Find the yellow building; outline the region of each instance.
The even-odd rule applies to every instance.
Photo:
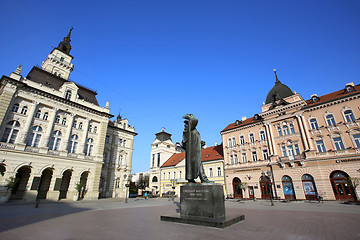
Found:
[[[174,191],[177,196],[181,195],[180,194],[180,186],[187,183],[187,180],[185,180],[185,152],[174,154],[161,166],[160,181],[160,190],[161,196],[166,196],[170,192]],[[210,147],[203,148],[201,152],[201,157],[205,173],[210,181],[224,185],[224,193],[226,192],[225,185],[224,166],[223,149],[222,145],[218,145]],[[195,181],[200,182],[199,178]]]
[[[310,99],[305,101],[302,97],[280,82],[276,76],[275,85],[268,94],[265,103],[261,107],[263,111],[248,119],[238,120],[228,125],[221,133],[223,139],[227,193],[236,198],[259,198],[268,199],[272,196],[276,198],[289,200],[302,199],[316,199],[318,194],[326,200],[356,200],[356,190],[348,180],[349,176],[354,179],[360,177],[360,130],[359,126],[360,112],[359,106],[360,86],[349,83],[342,89],[322,96],[312,95]]]

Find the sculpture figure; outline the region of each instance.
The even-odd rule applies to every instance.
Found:
[[[186,180],[191,183],[195,183],[195,178],[200,177],[201,182],[210,182],[205,174],[202,163],[201,158],[201,140],[200,135],[196,128],[198,123],[198,119],[192,114],[187,114],[183,117],[184,119],[184,125],[183,138],[181,146],[186,151],[185,156],[185,170]]]

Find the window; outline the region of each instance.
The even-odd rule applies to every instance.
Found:
[[[236,139],[234,138],[232,138],[232,146],[236,146]]]
[[[236,153],[234,156],[234,163],[237,164],[238,162],[238,157]]]
[[[242,160],[243,163],[247,163],[246,153],[243,153],[241,154]]]
[[[15,143],[16,138],[19,131],[19,129],[20,125],[18,121],[9,121],[6,126],[3,133],[1,140],[1,142],[11,143]]]
[[[336,124],[335,120],[332,114],[330,114],[326,116],[327,125],[330,126],[335,126]]]
[[[157,156],[157,160],[158,162],[157,161],[157,166],[160,166],[160,153],[158,153]]]
[[[287,146],[287,150],[289,158],[289,160],[293,160],[294,158],[294,150],[292,145],[288,145],[290,146]]]
[[[12,108],[12,112],[17,112],[19,108],[19,104],[17,103],[15,104],[14,104]]]
[[[66,118],[63,118],[62,123],[62,125],[66,125]]]
[[[230,164],[231,164],[235,163],[233,161],[233,155],[230,155]]]
[[[243,144],[241,145],[245,144],[244,136],[240,136],[240,144]]]
[[[78,136],[76,135],[71,135],[70,140],[68,146],[68,152],[71,153],[76,153],[76,151],[78,144]]]
[[[165,180],[165,172],[163,172],[163,176],[162,179]]]
[[[266,141],[265,132],[264,131],[260,131],[260,140],[264,141],[265,139]]]
[[[176,172],[174,170],[173,174],[173,178],[171,179],[176,179]]]
[[[48,112],[45,112],[43,116],[43,120],[45,120],[45,122],[48,118]]]
[[[94,142],[92,138],[88,138],[86,141],[86,143],[85,147],[84,152],[86,156],[91,156],[92,154],[93,146],[93,142]]]
[[[334,143],[336,150],[344,150],[345,148],[343,143],[341,137],[335,137],[337,138],[333,138]]]
[[[221,176],[221,167],[217,167],[217,176]]]
[[[155,161],[155,154],[152,154],[152,167],[154,167]]]
[[[26,115],[27,113],[28,108],[25,106],[24,106],[21,111],[21,114]]]
[[[71,90],[67,90],[65,95],[65,99],[68,100],[72,99],[71,98]]]
[[[253,151],[252,154],[252,161],[258,161],[257,155],[256,151]]]
[[[294,144],[295,151],[295,155],[300,155],[300,152],[298,144]]]
[[[40,141],[42,129],[40,126],[33,126],[30,131],[27,143],[26,145],[29,146],[34,147],[38,147]]]
[[[121,166],[123,163],[123,155],[120,155],[118,161],[118,166]]]
[[[126,140],[123,140],[123,147],[126,147]]]
[[[115,184],[115,188],[120,188],[120,180],[121,179],[117,178]]]
[[[282,146],[282,151],[283,157],[287,157],[287,154],[285,146]]]
[[[355,118],[353,112],[350,110],[346,110],[344,113],[346,121],[347,122],[354,122],[355,120]]]
[[[111,136],[107,135],[106,134],[105,143],[110,143],[110,137]]]
[[[318,127],[317,120],[314,118],[313,117],[310,121],[310,123],[311,129],[315,130],[319,128]]]
[[[59,123],[60,121],[60,115],[57,115],[55,119],[55,123]]]
[[[90,132],[92,132],[92,125],[89,125],[88,130]]]
[[[61,135],[62,135],[60,131],[54,131],[50,140],[49,145],[49,150],[58,150],[60,145],[61,139]]]
[[[281,127],[278,127],[277,129],[279,137],[280,136],[282,136],[282,132]]]
[[[323,140],[320,140],[316,141],[316,145],[318,150],[318,152],[322,153],[320,152],[326,152],[325,146]]]
[[[252,144],[255,140],[254,141],[254,137],[253,133],[250,133],[249,138],[249,139]]]
[[[170,145],[167,145],[167,148],[170,148]]]
[[[97,133],[97,127],[95,125],[93,133]]]
[[[179,179],[183,178],[182,177],[182,172],[183,171],[179,170],[179,174],[177,175],[179,175]]]
[[[167,179],[170,179],[170,172],[168,172],[168,176]]]
[[[288,126],[284,126],[283,129],[284,136],[285,135],[289,135],[290,133],[289,134],[289,130]]]
[[[34,116],[36,118],[40,118],[41,112],[41,110],[37,110],[37,111]]]
[[[77,124],[76,120],[73,121],[73,126],[71,127],[76,128]]]
[[[290,130],[291,134],[294,134],[295,132],[294,125],[292,124],[290,124]]]
[[[62,57],[60,57],[60,61],[63,62],[64,60],[64,58]]]
[[[360,148],[360,134],[357,134],[353,135],[354,140],[356,148]]]
[[[232,142],[230,137],[228,140],[228,147],[231,147],[232,146]]]
[[[268,151],[269,150],[266,149],[262,150],[263,159],[266,160],[270,159],[269,158]]]
[[[213,168],[209,168],[209,177],[213,177]]]
[[[79,129],[81,130],[83,125],[81,121],[79,124]]]

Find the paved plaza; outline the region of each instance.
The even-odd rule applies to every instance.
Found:
[[[0,219],[0,240],[32,239],[60,239],[64,240],[81,239],[119,239],[123,240],[132,239],[152,240],[159,239],[189,240],[210,239],[284,239],[293,240],[304,239],[329,240],[333,239],[350,240],[360,239],[360,206],[345,204],[338,202],[327,202],[321,203],[301,201],[295,202],[282,202],[276,201],[274,206],[271,206],[269,201],[248,201],[226,200],[226,209],[227,213],[240,213],[245,214],[245,221],[240,222],[225,229],[221,229],[159,221],[161,215],[173,215],[178,211],[179,199],[174,202],[164,199],[148,199],[131,199],[125,204],[123,200],[103,199],[94,201],[64,202],[41,202],[39,208],[35,208],[35,204],[23,203],[11,203],[0,205],[1,212]]]

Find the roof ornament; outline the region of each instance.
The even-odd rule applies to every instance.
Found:
[[[19,65],[15,71],[16,74],[20,75],[21,73],[22,65]]]
[[[276,71],[276,69],[274,69],[274,73],[276,78],[276,80],[275,84],[280,84],[281,83],[278,79]]]

